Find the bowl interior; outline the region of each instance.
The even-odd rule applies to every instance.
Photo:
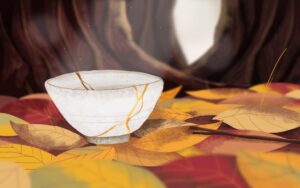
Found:
[[[149,84],[157,82],[161,80],[159,77],[152,75],[144,73],[128,71],[110,70],[97,70],[95,71],[80,71],[80,74],[83,80],[91,86],[96,90],[116,89],[120,89],[140,85]],[[65,88],[66,89],[85,90],[76,74],[74,73],[68,73],[48,80],[47,83],[55,87]]]

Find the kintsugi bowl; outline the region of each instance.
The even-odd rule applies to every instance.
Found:
[[[81,133],[86,136],[89,142],[100,144],[111,144],[129,141],[130,133],[140,128],[153,110],[162,91],[163,87],[163,80],[159,77],[145,73],[128,71],[110,70],[95,70],[93,71],[81,71],[79,75],[75,73],[69,73],[50,79],[45,82],[46,89],[49,95],[61,113],[68,123]],[[91,87],[88,91],[85,86]]]

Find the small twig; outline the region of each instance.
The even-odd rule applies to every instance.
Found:
[[[83,80],[79,72],[77,71],[75,72],[81,83],[86,90],[94,90],[92,87]]]
[[[192,127],[193,131],[193,134],[213,135],[219,135],[235,137],[243,138],[248,139],[263,140],[267,141],[282,142],[289,143],[300,144],[300,140],[295,139],[291,139],[281,138],[271,137],[255,135],[245,135],[233,133],[231,133],[227,131],[219,130],[215,130],[206,128],[198,127]]]

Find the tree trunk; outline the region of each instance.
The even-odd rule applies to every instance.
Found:
[[[42,0],[15,0],[0,2],[0,87],[0,94],[20,96],[32,92],[39,92],[44,91],[44,80],[65,73],[80,70],[105,69],[116,69],[140,71],[146,72],[160,76],[166,81],[166,88],[181,84],[187,89],[196,89],[216,86],[247,87],[253,84],[266,81],[273,67],[276,60],[284,48],[289,47],[275,76],[274,81],[286,81],[299,83],[300,79],[300,65],[298,55],[300,40],[299,34],[300,26],[297,22],[300,6],[300,2],[296,0],[253,0],[249,1],[237,0],[223,0],[221,17],[216,30],[215,43],[211,49],[191,66],[187,66],[174,32],[172,14],[175,0],[113,0]]]

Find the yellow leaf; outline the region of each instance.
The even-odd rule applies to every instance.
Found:
[[[178,100],[174,100],[170,106],[171,109],[179,112],[188,113],[192,115],[193,117],[197,116],[210,115],[216,115],[226,110],[237,107],[241,106],[242,105],[234,104],[215,104],[210,102],[194,99],[176,99]]]
[[[149,118],[150,119],[164,119],[185,120],[191,118],[193,117],[191,115],[187,113],[181,112],[171,109],[166,108],[164,109],[158,109],[156,108],[151,114]]]
[[[53,150],[51,149],[60,150],[65,150],[85,145],[87,142],[84,138],[79,135],[68,130],[57,126],[44,125],[38,124],[18,124],[11,122],[12,126],[15,131],[18,135],[21,138],[27,142],[35,146],[37,146],[46,150]]]
[[[175,98],[176,96],[180,91],[182,87],[183,86],[179,86],[177,87],[167,91],[163,92],[158,101],[158,103],[162,102],[163,101]]]
[[[287,97],[295,98],[296,99],[300,99],[300,90],[296,90],[292,91],[286,94]]]
[[[189,147],[179,151],[177,151],[177,153],[184,157],[189,157],[203,155],[204,153],[196,147],[194,146],[190,146],[192,147]]]
[[[240,171],[250,185],[250,187],[258,188],[263,187],[277,187],[296,188],[300,187],[300,156],[296,154],[290,153],[262,153],[240,152],[237,158],[238,164]]]
[[[10,122],[11,121],[22,124],[26,124],[29,123],[19,118],[9,114],[4,113],[0,113],[0,136],[15,136],[17,135],[13,129],[12,128]]]
[[[89,187],[91,188],[108,187],[141,188],[160,188],[165,186],[158,178],[149,171],[145,169],[124,164],[118,162],[103,160],[91,160],[89,161],[75,161],[53,164],[48,166],[31,172],[30,177],[31,175],[32,185],[34,187],[48,187],[63,188],[70,187],[74,188]]]
[[[42,150],[30,146],[15,144],[3,144],[5,145],[0,145],[0,160],[3,161],[9,161],[17,163],[21,165],[24,169],[29,170],[33,170],[41,167],[52,162],[54,158],[55,157],[51,154]]]
[[[216,100],[227,99],[236,96],[245,94],[250,92],[249,90],[236,88],[219,88],[215,89],[208,89],[193,91],[188,91],[187,94],[194,97],[203,99]]]
[[[194,99],[176,99],[178,100],[174,100],[174,101],[171,105],[171,109],[176,110],[180,112],[189,112],[193,111],[200,110],[205,107],[208,108],[212,108],[216,106],[216,104],[200,100]]]
[[[25,170],[24,170],[18,165],[14,163],[8,162],[0,162],[0,172],[1,170],[0,177],[0,187],[3,188],[29,188],[31,187],[30,180],[29,176]]]
[[[261,131],[271,133],[275,133],[287,131],[296,128],[300,126],[299,121],[300,123],[300,114],[296,112],[286,109],[278,107],[272,107],[272,108],[264,106],[245,106],[243,107],[234,108],[223,112],[215,117],[214,116],[214,120],[222,121],[227,124],[234,128],[241,130],[246,130]]]
[[[142,149],[150,151],[159,152],[173,152],[181,150],[194,145],[207,138],[208,136],[206,135],[192,134],[192,131],[191,131],[189,126],[182,126],[184,127],[167,128],[163,128],[148,134],[140,139],[133,143],[133,146]],[[203,127],[211,129],[218,129],[221,124],[220,122],[216,122],[218,123],[214,123],[205,125],[201,125],[201,127]]]
[[[131,143],[125,143],[121,144],[118,144],[113,147],[116,149],[116,155],[114,159],[118,161],[140,166],[159,166],[170,162],[178,159],[182,158],[179,154],[175,153],[161,153],[148,151],[133,147]]]
[[[108,147],[92,146],[88,146],[90,147],[75,148],[77,149],[70,150],[60,154],[55,158],[55,162],[60,162],[72,160],[78,161],[85,160],[99,159],[112,160],[115,156],[115,149],[112,147]]]
[[[142,137],[159,129],[166,128],[178,127],[187,126],[195,126],[195,124],[183,121],[175,120],[165,120],[159,119],[157,120],[147,120],[143,125],[141,128],[134,132],[134,134],[140,137]]]

